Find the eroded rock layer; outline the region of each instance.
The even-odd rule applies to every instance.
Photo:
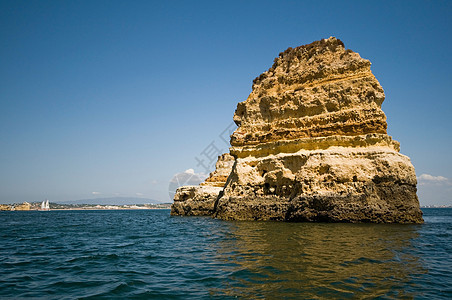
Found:
[[[321,137],[343,135],[355,136],[371,133],[379,133],[386,134],[387,125],[385,116],[381,109],[381,105],[384,99],[384,91],[370,70],[371,63],[351,50],[345,50],[343,43],[335,38],[329,38],[282,52],[269,70],[260,75],[253,83],[253,89],[247,100],[238,104],[234,120],[239,127],[232,136],[231,146],[251,145],[266,142],[309,137]]]
[[[387,124],[381,105],[385,97],[383,89],[370,70],[370,62],[351,50],[346,50],[340,40],[332,37],[311,44],[284,51],[276,58],[272,67],[254,80],[252,91],[247,100],[238,104],[234,117],[238,127],[231,137],[231,154],[236,157],[236,162],[215,207],[214,216],[222,219],[353,222],[383,222],[416,223],[423,222],[416,191],[416,174],[409,158],[399,153],[399,144],[386,134]]]
[[[219,194],[223,189],[222,187],[204,186],[182,186],[176,190],[173,205],[172,203],[170,215],[193,216],[208,216],[214,214],[214,206],[216,201]]]
[[[238,159],[235,167],[224,190],[224,196],[220,198],[217,205],[216,216],[223,219],[250,220],[318,221],[343,222],[383,222],[416,223],[422,220],[416,193],[416,176],[409,158],[396,152],[377,147],[362,148],[361,149],[333,147],[326,150],[302,150],[295,153],[272,155],[257,158],[252,156]]]
[[[202,216],[212,215],[214,212],[214,206],[220,192],[222,191],[228,177],[231,172],[234,161],[234,157],[227,153],[226,153],[219,156],[216,164],[216,168],[214,172],[210,173],[209,177],[202,183],[198,186],[183,186],[177,189],[175,194],[174,201],[171,207],[171,215]]]
[[[211,173],[210,173],[208,178],[204,182],[199,185],[203,186],[208,186],[219,187],[223,188],[232,169],[235,160],[233,156],[228,153],[224,153],[218,157],[215,170]]]

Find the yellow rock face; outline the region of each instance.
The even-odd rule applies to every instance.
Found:
[[[231,147],[229,152],[239,158],[243,158],[249,156],[261,157],[280,153],[293,153],[302,150],[312,150],[327,149],[331,147],[348,147],[357,148],[374,147],[376,146],[386,148],[389,150],[399,151],[400,147],[399,143],[386,134],[371,134],[352,136],[333,136],[309,138],[302,138],[291,140],[282,140],[252,145]]]
[[[345,50],[343,43],[334,37],[284,51],[276,58],[272,67],[253,81],[253,90],[246,101],[239,103],[233,119],[239,127],[232,136],[231,145],[235,147],[285,140],[293,140],[303,138],[337,136],[343,135],[348,136],[365,135],[371,133],[386,134],[386,117],[380,107],[385,97],[383,89],[370,70],[370,62],[350,50]]]
[[[228,177],[231,172],[234,162],[234,157],[228,153],[224,153],[218,157],[216,164],[216,168],[214,172],[210,173],[209,177],[202,183],[199,185],[203,186],[224,187]]]
[[[381,105],[385,98],[384,91],[370,69],[370,62],[351,50],[347,50],[339,39],[331,38],[284,51],[276,58],[272,67],[253,81],[253,89],[247,100],[238,104],[234,117],[238,127],[231,137],[230,153],[236,158],[235,164],[215,207],[214,216],[223,219],[348,222],[382,222],[415,223],[423,222],[416,191],[416,174],[409,158],[399,153],[399,143],[386,134],[387,124]]]
[[[423,222],[417,194],[415,170],[408,157],[399,153],[400,144],[387,135],[386,117],[381,108],[385,96],[382,88],[370,69],[370,62],[351,50],[346,50],[343,43],[332,37],[308,45],[287,49],[276,58],[272,67],[254,80],[252,92],[246,100],[238,104],[234,117],[238,128],[232,135],[230,153],[220,156],[214,171],[201,186],[182,187],[177,190],[171,212],[174,215],[209,215],[226,220],[270,220],[293,221],[416,223]]]

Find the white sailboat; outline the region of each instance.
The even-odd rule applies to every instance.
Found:
[[[43,201],[41,205],[41,210],[45,211],[49,211],[50,209],[49,204],[49,200],[47,199]]]

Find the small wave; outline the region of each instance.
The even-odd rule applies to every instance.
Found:
[[[3,239],[0,251],[0,298],[18,298],[25,297],[50,299],[145,298],[209,299],[214,298],[265,298],[269,299],[296,298],[446,298],[451,294],[452,271],[450,238],[452,234],[452,216],[442,221],[448,223],[427,223],[419,226],[331,224],[248,222],[225,222],[208,218],[170,218],[168,211],[136,212],[132,211],[110,212],[103,211],[72,214],[55,212],[50,220],[52,226],[42,226],[35,230],[29,230],[31,224],[37,224],[35,217],[41,214],[7,215],[14,219],[14,226],[5,221],[1,226]],[[71,224],[87,224],[71,228]],[[426,221],[430,217],[426,211]]]

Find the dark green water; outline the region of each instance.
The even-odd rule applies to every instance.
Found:
[[[394,299],[452,299],[452,209],[424,209],[425,225],[279,223],[273,222],[226,222],[203,217],[170,217],[168,210],[122,211],[61,211],[39,212],[0,212],[0,298],[87,299],[137,298],[142,299],[208,299],[212,298],[293,299],[361,299],[365,298]]]

